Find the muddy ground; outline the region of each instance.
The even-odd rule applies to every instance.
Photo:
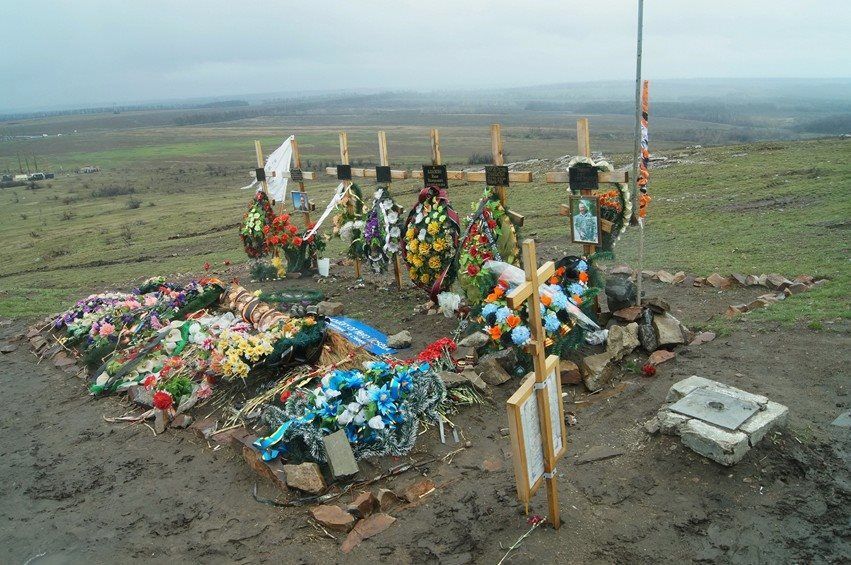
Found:
[[[509,559],[508,563],[789,563],[838,563],[851,561],[850,516],[849,430],[829,425],[848,405],[848,328],[820,331],[746,325],[699,348],[684,348],[651,379],[625,372],[603,392],[589,396],[581,386],[566,386],[566,410],[575,414],[578,424],[568,428],[568,452],[558,467],[562,528],[538,528]],[[507,424],[504,403],[519,382],[492,388],[487,404],[466,408],[452,418],[463,432],[462,444],[441,445],[434,427],[419,437],[412,459],[439,458],[424,471],[438,486],[418,506],[393,512],[398,521],[345,556],[335,541],[310,524],[306,508],[277,508],[254,501],[251,489],[256,482],[261,496],[274,497],[276,490],[253,473],[236,450],[209,444],[187,430],[171,430],[157,437],[145,426],[109,424],[102,417],[125,414],[130,405],[118,398],[95,400],[86,394],[84,383],[36,360],[21,342],[19,350],[0,356],[0,386],[4,406],[0,416],[0,542],[3,563],[256,562],[315,563],[496,563],[527,528],[522,506],[516,501],[508,438],[499,433]],[[641,425],[655,413],[672,383],[693,373],[766,395],[791,407],[789,427],[769,436],[733,468],[724,468],[684,448],[677,438],[648,435]],[[389,333],[410,328],[416,339],[412,352],[455,329],[455,324],[439,315],[413,314],[414,306],[424,301],[421,292],[386,289],[369,278],[365,288],[349,290],[354,281],[350,267],[332,267],[338,277],[320,284],[309,278],[262,285],[266,288],[319,288],[347,305],[347,314],[364,320]],[[760,292],[744,289],[723,291],[650,283],[647,294],[667,298],[676,316],[691,326],[723,313],[728,304],[748,301]],[[575,460],[593,446],[608,446],[624,452],[613,459],[577,465]],[[410,472],[372,486],[391,488],[416,481],[417,473]],[[24,322],[0,325],[0,340],[20,335]],[[531,505],[534,512],[546,514],[546,498],[541,490]],[[379,473],[379,466],[364,461],[360,473],[367,479]],[[501,470],[482,470],[484,460],[502,462]],[[466,439],[472,446],[443,460],[443,456],[462,447]]]

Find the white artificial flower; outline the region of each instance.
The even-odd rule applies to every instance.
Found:
[[[401,231],[399,227],[394,225],[394,226],[390,228],[389,233],[390,237],[393,238],[397,238],[401,235]]]
[[[354,417],[353,422],[358,426],[363,426],[366,421],[366,417],[365,412],[364,410],[360,410]]]
[[[423,241],[425,240],[427,233],[426,229],[421,229],[418,235],[418,240]]]
[[[322,388],[327,388],[329,385],[331,377],[330,373],[322,377],[321,382]]]
[[[385,425],[380,415],[373,416],[368,422],[368,426],[373,429],[378,430],[384,429]]]
[[[399,247],[398,243],[390,241],[386,246],[386,249],[387,253],[392,254],[396,253],[399,251]]]
[[[363,220],[359,220],[354,222],[354,228],[360,230],[362,230],[365,225],[365,223]]]
[[[375,191],[374,195],[374,199],[377,200],[381,199],[383,195],[383,188],[379,188]]]
[[[454,317],[461,303],[461,295],[454,293],[445,291],[438,294],[438,303],[440,311],[444,314],[445,317],[450,318]]]
[[[389,198],[385,199],[380,202],[380,207],[386,211],[387,210],[391,209],[393,205],[393,201]]]
[[[352,420],[354,416],[350,411],[346,410],[341,413],[341,414],[337,416],[336,420],[339,425],[344,426],[348,425]]]
[[[423,219],[423,214],[419,210],[415,217],[415,223],[420,223]]]
[[[367,390],[364,388],[360,388],[357,392],[355,396],[355,400],[359,403],[363,405],[369,403],[369,396]]]
[[[398,220],[398,214],[396,211],[392,210],[387,213],[387,220],[390,225],[395,224]]]
[[[325,395],[328,399],[332,399],[337,397],[341,395],[341,391],[333,389],[329,389],[325,391]]]

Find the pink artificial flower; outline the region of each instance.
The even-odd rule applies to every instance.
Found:
[[[157,302],[157,300],[155,296],[149,294],[145,296],[144,301],[145,306],[149,307],[154,306]]]
[[[163,327],[157,317],[153,316],[151,319],[151,326],[155,329],[159,330]]]
[[[124,302],[124,306],[132,310],[135,309],[140,308],[140,304],[136,299],[132,298],[129,299],[128,299]]]
[[[206,381],[204,381],[197,390],[196,395],[198,399],[204,399],[209,398],[212,394],[212,389]]]
[[[115,332],[115,326],[105,321],[100,327],[98,332],[101,337],[107,337]]]

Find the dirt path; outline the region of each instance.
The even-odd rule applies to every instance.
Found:
[[[745,328],[700,347],[682,350],[651,379],[629,374],[615,382],[611,393],[586,396],[580,387],[565,387],[579,425],[569,428],[569,450],[558,467],[564,525],[559,531],[539,529],[528,538],[509,563],[807,562],[836,563],[851,559],[848,535],[851,479],[849,431],[829,425],[848,405],[848,332]],[[494,390],[489,404],[463,410],[453,418],[473,446],[430,466],[427,472],[439,486],[420,506],[395,512],[397,523],[344,557],[338,543],[308,524],[306,509],[278,509],[255,502],[250,492],[257,479],[237,453],[229,448],[216,449],[182,429],[156,437],[148,427],[107,424],[101,417],[121,415],[131,407],[118,399],[95,400],[85,395],[84,384],[47,364],[37,365],[24,347],[0,357],[0,390],[5,401],[0,422],[0,543],[7,563],[221,562],[352,563],[496,563],[528,526],[514,492],[508,441],[499,431],[505,424],[504,401],[515,388],[510,383]],[[655,413],[671,383],[694,373],[767,395],[791,408],[789,429],[771,435],[732,469],[721,467],[682,447],[676,438],[648,436],[641,425]],[[415,330],[415,349],[455,328],[441,316],[412,313],[423,296],[413,291],[400,293],[369,284],[363,289],[347,290],[352,277],[344,275],[321,288],[334,291],[347,304],[348,312],[390,333],[406,328]],[[664,296],[685,324],[700,323],[753,292],[670,287],[651,282],[649,293]],[[434,428],[421,436],[413,457],[442,456],[458,448],[456,444],[440,445]],[[622,449],[623,456],[578,466],[575,458],[598,444]],[[0,326],[0,341],[22,332],[23,323]],[[392,488],[415,480],[410,473],[378,485]],[[274,286],[317,287],[313,280],[284,282]],[[484,471],[483,460],[502,461],[502,470]],[[541,492],[532,507],[543,514],[547,506]],[[365,462],[361,473],[373,477],[379,469]],[[276,494],[269,485],[258,484],[262,497]]]

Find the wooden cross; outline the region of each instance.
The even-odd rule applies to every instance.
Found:
[[[445,168],[443,165],[440,147],[440,141],[439,130],[435,128],[431,128],[430,133],[431,148],[432,152],[431,165]],[[465,172],[461,170],[446,170],[446,176],[447,182],[450,180],[464,180],[465,176]],[[411,177],[417,179],[425,179],[423,170],[415,171],[411,171]]]
[[[493,187],[501,203],[506,210],[511,221],[518,226],[522,226],[524,221],[523,216],[508,209],[507,204],[507,188],[510,183],[532,183],[532,172],[526,171],[509,171],[505,165],[503,143],[500,124],[491,124],[491,134],[492,156],[494,165],[485,167],[485,171],[469,171],[465,173],[465,180],[472,182],[484,182]]]
[[[387,146],[386,134],[383,130],[378,132],[379,150],[379,157],[380,167],[389,167],[389,160]],[[394,274],[397,286],[400,290],[402,289],[401,272],[401,268],[399,254],[397,250],[393,255]],[[390,177],[387,181],[388,185],[390,183],[393,177],[391,168]],[[378,178],[378,168],[372,170],[375,174],[376,178]],[[402,209],[397,209],[396,212],[401,213]]]
[[[345,166],[349,166],[349,152],[346,132],[342,131],[339,134],[339,142],[340,148],[341,164]],[[346,197],[346,208],[347,212],[350,216],[354,214],[354,204],[351,193]],[[357,280],[361,278],[361,268],[359,259],[355,259],[355,272]],[[344,185],[344,191],[348,191],[348,190],[352,183],[351,178],[346,179],[341,179]]]
[[[358,167],[351,167],[351,173],[352,177],[371,178],[376,178],[376,168]],[[390,173],[393,180],[402,180],[410,178],[410,172],[406,170],[391,169]],[[336,175],[337,171],[336,167],[326,167],[325,172],[329,175]],[[380,140],[383,132],[379,132],[379,156],[380,158],[381,146],[381,142]],[[386,153],[386,139],[384,145],[384,150]]]
[[[587,118],[581,118],[577,120],[577,132],[578,154],[585,157],[591,158],[589,125]],[[599,183],[609,184],[624,183],[628,182],[628,173],[624,170],[609,172],[598,172],[597,177]],[[546,179],[547,183],[569,183],[569,171],[560,171],[558,172],[547,172]],[[583,244],[583,251],[584,255],[589,256],[595,252],[597,246],[590,244]],[[571,217],[570,205],[562,205],[559,215]],[[591,195],[592,190],[588,189],[583,189],[579,191],[581,195]]]
[[[293,160],[295,165],[295,169],[290,171],[288,178],[298,181],[301,192],[306,192],[304,182],[304,180],[316,180],[316,176],[313,172],[301,170],[301,158],[297,141],[294,136],[292,144],[293,150]],[[257,161],[257,166],[260,170],[265,167],[265,160],[260,140],[255,140],[255,150]],[[267,180],[264,178],[261,182],[264,193],[269,197]],[[310,221],[309,210],[304,212],[305,222],[305,229]],[[286,210],[286,202],[281,202],[281,211]]]
[[[557,486],[556,463],[566,452],[566,433],[558,355],[546,356],[546,336],[541,317],[540,284],[548,280],[555,272],[555,265],[550,260],[538,269],[534,239],[523,240],[523,261],[526,281],[510,291],[506,296],[508,306],[516,311],[527,302],[528,323],[531,335],[531,343],[526,347],[533,360],[534,371],[527,376],[523,383],[507,402],[512,449],[512,456],[518,496],[525,505],[528,514],[530,498],[539,487],[543,479],[546,483],[549,522],[558,530],[561,524]]]

